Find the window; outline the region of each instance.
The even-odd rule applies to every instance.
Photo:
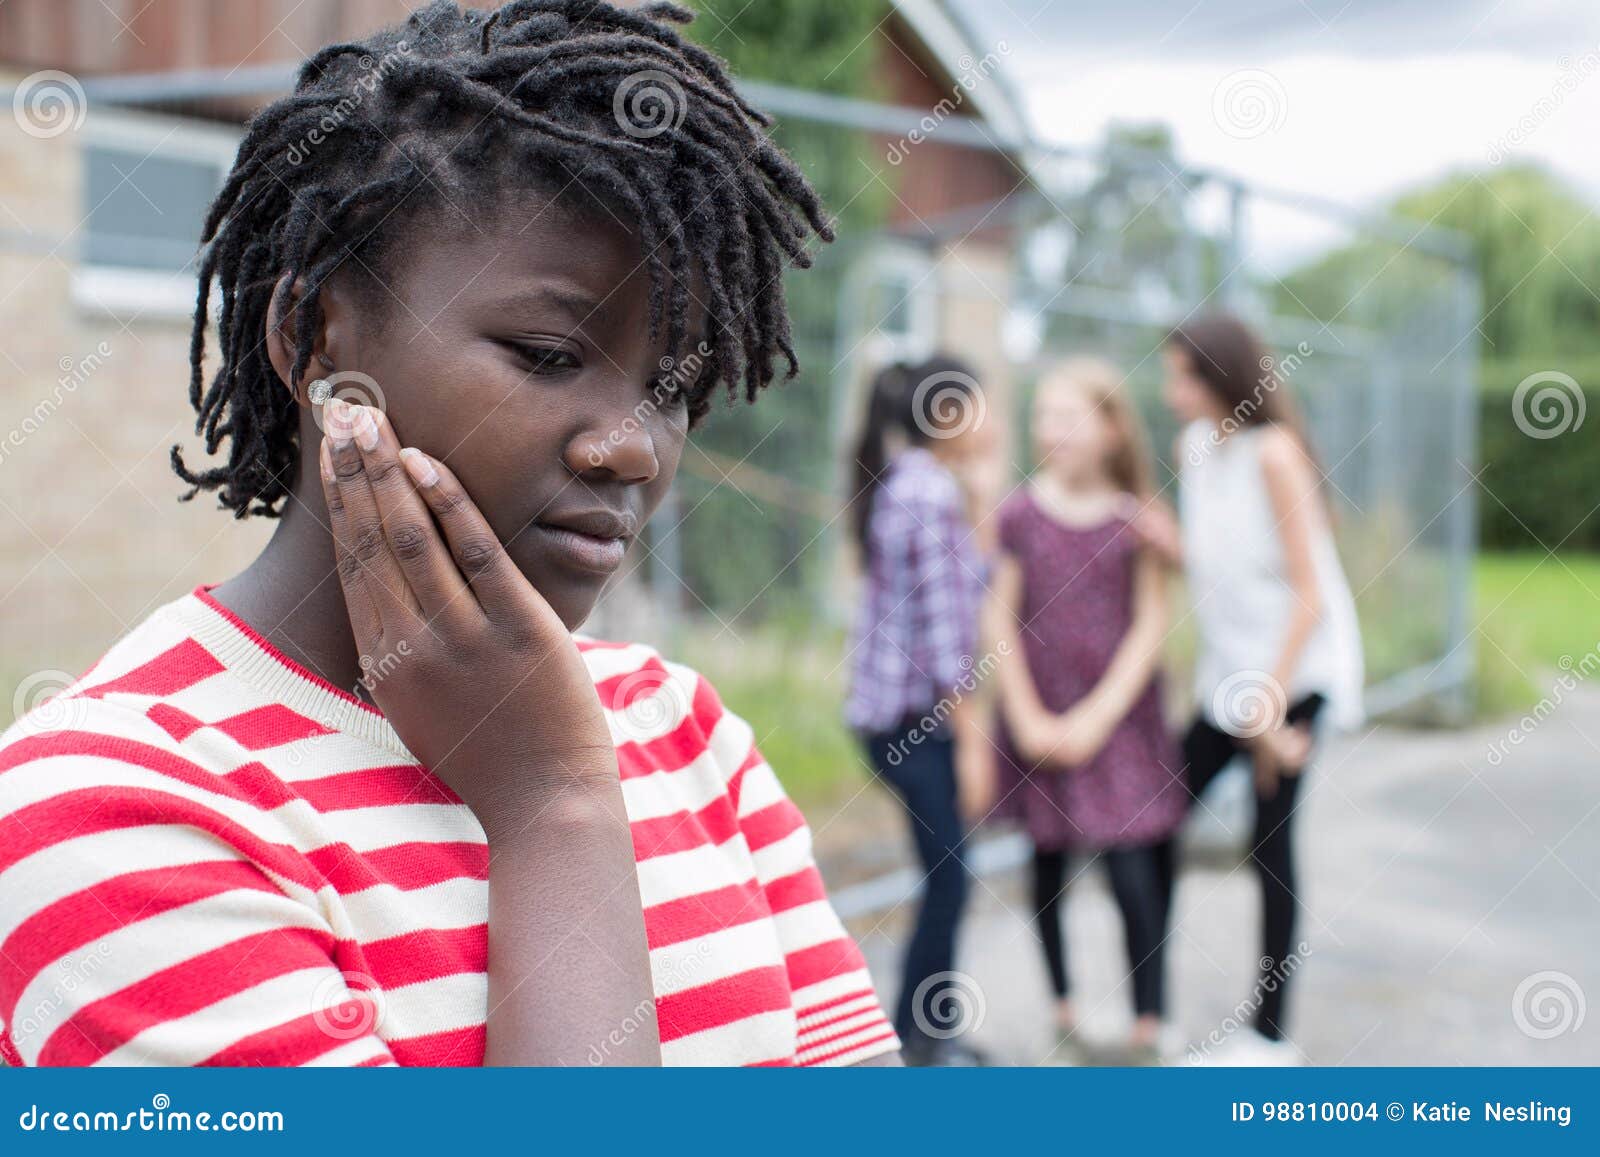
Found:
[[[938,282],[933,261],[925,251],[897,244],[879,244],[854,269],[842,301],[841,332],[850,347],[876,365],[902,359],[913,360],[929,355],[937,343],[938,317]]]
[[[73,276],[73,296],[79,307],[141,318],[187,317],[193,308],[195,259],[203,217],[230,168],[241,135],[237,129],[176,118],[111,109],[91,110],[85,124],[82,149],[82,221],[78,237],[80,262]]]

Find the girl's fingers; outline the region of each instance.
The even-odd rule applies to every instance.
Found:
[[[339,514],[332,524],[340,579],[349,597],[352,591],[375,610],[385,630],[399,632],[413,621],[418,607],[385,536],[378,507],[371,490],[360,449],[356,446],[347,413],[349,406],[338,398],[329,401],[329,425],[325,436],[332,477],[323,479],[331,517],[336,507]]]
[[[497,536],[454,474],[441,462],[411,447],[400,452],[405,466],[424,501],[442,528],[453,560],[488,617],[526,608],[526,597],[533,589],[509,558]]]
[[[1262,748],[1255,753],[1255,778],[1258,791],[1263,798],[1270,799],[1275,797],[1279,774],[1279,764],[1276,751],[1269,746]]]
[[[392,427],[380,411],[367,406],[351,406],[353,433],[389,550],[422,614],[428,621],[469,610],[477,612],[472,596],[401,458],[401,449]]]
[[[337,573],[343,590],[348,614],[359,647],[382,637],[382,623],[378,609],[367,588],[365,573],[349,560],[345,544],[349,541],[348,517],[332,463],[330,442],[325,436],[319,444],[319,467],[333,538]]]

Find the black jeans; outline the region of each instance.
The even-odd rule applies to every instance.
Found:
[[[1164,957],[1166,893],[1173,875],[1169,859],[1174,853],[1173,843],[1168,839],[1157,844],[1105,849],[1098,854],[1107,867],[1113,893],[1123,921],[1124,939],[1132,980],[1132,999],[1135,1015],[1161,1015],[1164,1011]],[[1035,849],[1032,865],[1032,902],[1053,990],[1059,999],[1068,996],[1070,989],[1061,906],[1071,855],[1063,850]]]
[[[947,736],[909,727],[863,737],[871,762],[903,802],[913,840],[924,872],[924,889],[914,931],[904,954],[902,981],[895,1013],[895,1027],[905,1045],[915,1048],[932,1040],[920,1025],[937,1026],[942,1023],[932,1006],[944,984],[929,984],[918,1002],[916,992],[926,979],[953,970],[956,933],[969,890],[969,877],[964,858],[964,825],[958,810],[953,741]]]
[[[1278,778],[1274,795],[1264,796],[1252,776],[1255,810],[1250,856],[1260,883],[1262,911],[1261,938],[1261,1000],[1255,1016],[1255,1029],[1270,1040],[1282,1040],[1285,997],[1292,968],[1287,969],[1298,911],[1292,822],[1304,773]],[[1243,742],[1199,716],[1191,726],[1182,743],[1191,800],[1196,800],[1222,769],[1243,749]],[[1312,726],[1325,701],[1320,694],[1311,694],[1291,705],[1286,714],[1287,723]],[[1171,881],[1166,890],[1170,905]]]

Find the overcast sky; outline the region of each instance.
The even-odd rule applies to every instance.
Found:
[[[1540,158],[1600,207],[1600,0],[1095,0],[960,0],[980,41],[1007,43],[1006,67],[1040,136],[1068,143],[1093,143],[1111,120],[1162,120],[1174,128],[1181,157],[1193,164],[1222,168],[1254,181],[1366,206],[1463,166],[1482,166],[1499,157]],[[1555,102],[1554,112],[1536,113],[1540,101]]]

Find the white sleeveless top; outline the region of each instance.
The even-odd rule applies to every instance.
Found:
[[[1227,715],[1260,695],[1277,661],[1296,597],[1287,578],[1281,539],[1260,463],[1261,427],[1246,427],[1217,442],[1214,424],[1198,420],[1183,430],[1179,509],[1187,576],[1200,638],[1195,685],[1200,712],[1215,724],[1231,731]],[[1320,502],[1313,513],[1312,553],[1321,596],[1321,621],[1303,648],[1289,687],[1283,689],[1290,704],[1315,691],[1327,700],[1321,720],[1338,728],[1356,727],[1362,721],[1363,659],[1355,606]]]

